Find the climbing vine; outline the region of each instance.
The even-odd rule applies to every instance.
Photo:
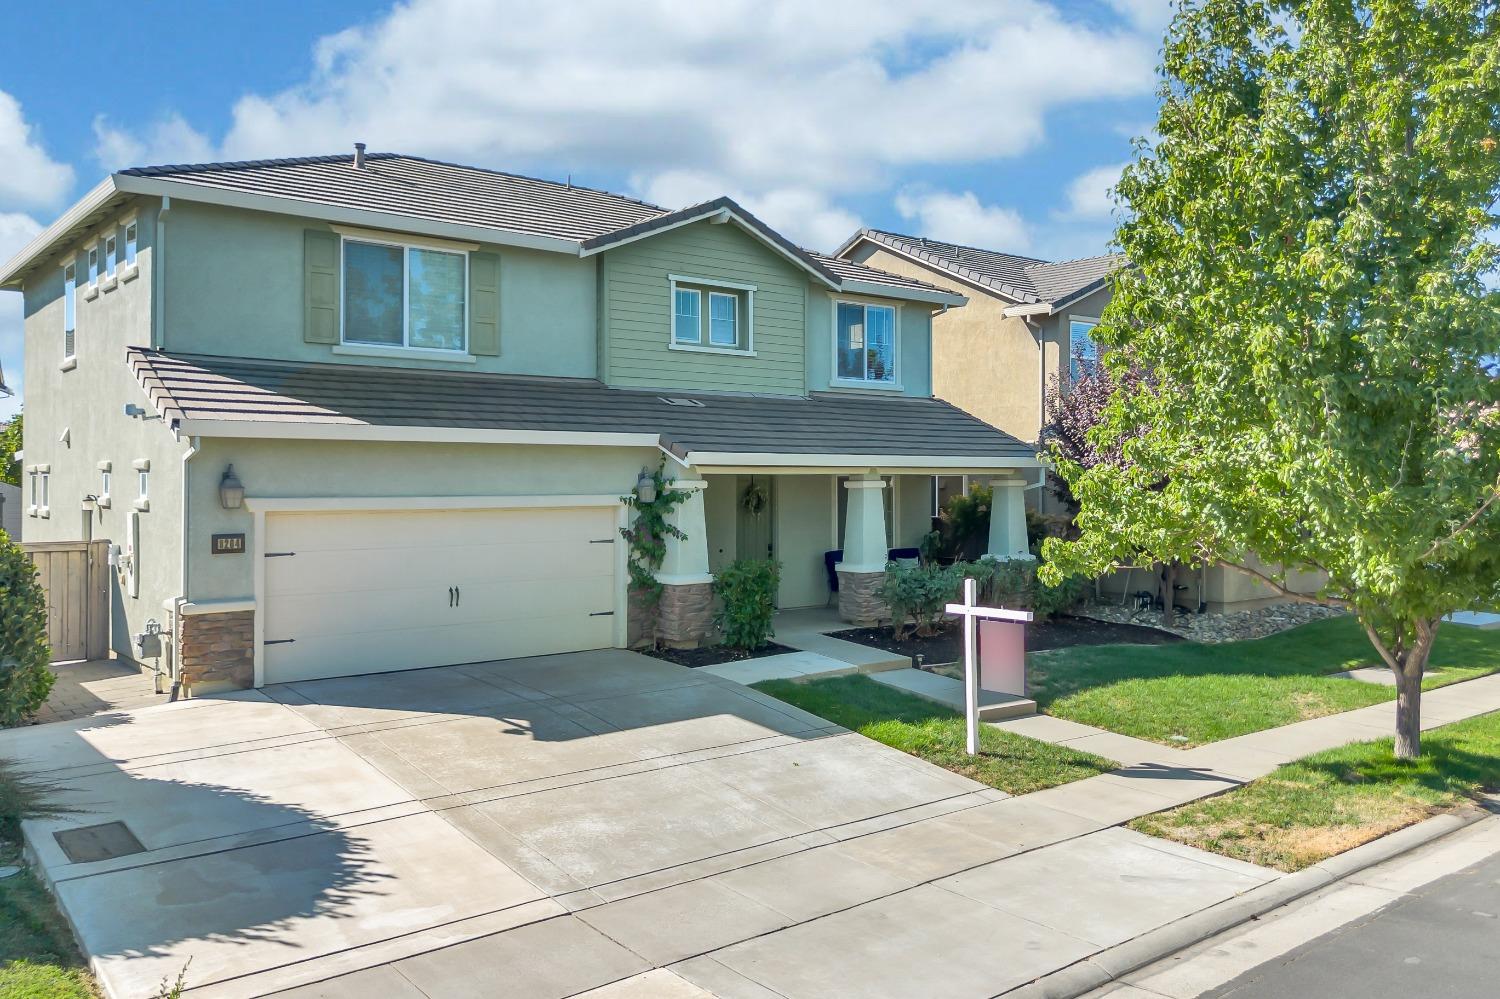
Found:
[[[671,511],[689,497],[690,492],[670,488],[663,474],[665,458],[652,475],[656,496],[648,504],[635,493],[621,497],[622,502],[635,511],[637,516],[631,525],[620,530],[629,545],[628,561],[631,589],[649,606],[653,607],[660,601],[662,586],[655,574],[665,559],[667,536],[686,541],[686,535],[666,519]]]

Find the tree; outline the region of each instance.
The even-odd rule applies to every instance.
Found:
[[[18,412],[0,427],[0,481],[19,486],[21,482],[19,465],[15,458],[15,453],[22,448],[23,415]]]
[[[1103,452],[1118,445],[1127,461],[1088,466],[1057,456],[1079,508],[1077,540],[1049,542],[1047,572],[1097,571],[1136,553],[1239,568],[1292,600],[1283,577],[1246,562],[1253,551],[1269,564],[1322,569],[1329,577],[1321,598],[1355,612],[1398,686],[1396,755],[1420,755],[1420,681],[1443,617],[1494,596],[1500,569],[1500,393],[1485,364],[1500,352],[1495,205],[1500,197],[1500,16],[1492,0],[1186,0],[1174,18],[1164,46],[1157,139],[1139,145],[1115,192],[1121,208],[1117,239],[1128,260],[1096,332],[1112,371],[1140,365],[1153,379],[1112,396],[1089,440]]]

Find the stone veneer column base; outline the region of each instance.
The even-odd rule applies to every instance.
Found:
[[[670,648],[697,648],[713,633],[714,594],[712,582],[679,584],[664,584],[660,601],[657,608],[659,636],[662,642]]]
[[[890,618],[890,608],[877,594],[884,581],[884,572],[858,572],[837,569],[839,582],[838,603],[841,619],[858,627],[874,627]]]
[[[254,686],[254,610],[210,614],[187,614],[180,618],[180,635],[178,641],[178,670],[180,680],[190,689],[196,685],[218,689],[247,689]]]

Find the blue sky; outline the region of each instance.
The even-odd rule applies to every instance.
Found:
[[[426,155],[600,186],[675,207],[727,192],[804,245],[829,250],[861,224],[1054,259],[1091,255],[1106,250],[1111,227],[1107,189],[1154,116],[1154,71],[1169,0],[673,0],[412,0],[396,5],[268,0],[252,5],[159,1],[143,4],[76,2],[12,17],[0,39],[0,256],[5,259],[110,170],[136,164],[342,152],[361,139],[373,149]],[[0,362],[12,387],[21,382],[20,295],[0,294]],[[17,401],[0,399],[0,416],[13,411]]]

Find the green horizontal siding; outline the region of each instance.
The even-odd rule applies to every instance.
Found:
[[[805,360],[806,274],[732,223],[719,225],[701,222],[605,252],[601,268],[605,307],[602,331],[606,381],[611,385],[801,395],[806,387]],[[754,285],[753,356],[670,350],[671,307],[668,278],[672,275]]]

